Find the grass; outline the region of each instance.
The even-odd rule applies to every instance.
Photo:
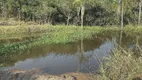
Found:
[[[0,26],[0,37],[6,39],[11,35],[12,35],[23,34],[19,36],[17,37],[22,37],[25,36],[26,35],[31,36],[31,34],[38,34],[42,33],[43,34],[39,37],[35,39],[27,40],[21,41],[23,42],[5,43],[0,43],[0,55],[6,55],[4,56],[15,54],[21,54],[20,52],[27,50],[34,46],[38,46],[44,44],[51,44],[68,43],[78,41],[78,40],[92,38],[94,34],[105,32],[114,32],[121,30],[117,27],[109,27],[105,28],[99,27],[93,27],[85,26],[82,31],[81,27],[77,26],[69,26],[59,25],[55,26],[49,25],[18,25],[16,26]],[[135,52],[129,49],[121,48],[122,47],[115,49],[112,53],[110,57],[106,59],[105,63],[102,63],[100,67],[100,73],[101,74],[97,75],[98,80],[131,80],[137,76],[142,74],[142,57],[140,56],[136,56],[136,54],[142,54],[141,50],[142,49],[138,48],[138,51]],[[125,27],[122,30],[129,35],[135,36],[137,35],[141,35],[142,33],[142,27],[140,26],[134,27],[130,25]],[[107,35],[104,33],[104,37],[105,36]],[[12,37],[15,38],[17,38],[16,37]]]
[[[42,34],[37,36],[39,36],[37,39],[25,40],[23,42],[19,42],[13,43],[3,44],[1,51],[0,49],[0,54],[4,53],[5,52],[11,52],[11,50],[15,51],[20,50],[25,50],[20,47],[21,46],[25,46],[22,48],[26,47],[28,48],[30,47],[39,45],[44,44],[50,44],[65,43],[74,42],[82,39],[83,38],[92,38],[92,36],[98,33],[100,33],[104,31],[115,32],[113,31],[117,31],[120,29],[117,27],[94,27],[84,26],[84,27],[83,31],[80,26],[71,26],[59,25],[55,26],[51,25],[36,25],[20,24],[22,25],[10,26],[0,26],[0,40],[9,39],[23,39],[21,38],[26,37],[35,36],[36,38],[37,34]],[[136,27],[128,26],[124,28],[123,31],[129,34],[129,35],[134,34],[136,35],[141,33],[142,32],[142,28],[140,27]]]
[[[127,34],[132,35],[141,35],[142,33],[142,26],[135,26],[129,25],[123,28],[125,29],[123,29]]]
[[[104,31],[111,32],[117,31],[120,29],[117,27],[94,27],[84,26],[83,31],[80,26],[71,26],[59,25],[55,26],[51,25],[33,25],[21,24],[23,25],[9,26],[0,26],[0,39],[12,39],[10,38],[17,39],[22,39],[22,37],[29,36],[27,37],[33,36],[37,36],[37,35],[37,34],[41,34],[42,35],[38,35],[39,36],[37,39],[23,40],[22,42],[10,43],[6,43],[8,44],[0,43],[2,44],[1,47],[0,54],[3,54],[14,53],[12,52],[17,53],[16,51],[21,51],[29,48],[33,46],[36,46],[44,44],[50,44],[67,43],[73,42],[83,39],[88,38],[92,38],[92,36],[98,33],[100,33]],[[128,26],[123,29],[126,33],[130,33],[131,36],[131,33],[141,33],[142,29],[141,27],[137,27],[137,28],[130,26]]]
[[[20,51],[25,50],[34,46],[36,46],[44,44],[50,44],[67,43],[74,42],[82,39],[83,37],[83,39],[88,38],[92,38],[93,35],[101,32],[104,31],[104,28],[98,27],[84,27],[83,31],[81,28],[82,27],[74,26],[51,26],[45,25],[39,26],[40,25],[36,26],[33,27],[37,27],[43,29],[47,29],[44,35],[36,39],[28,40],[24,40],[23,42],[7,43],[3,44],[3,42],[0,47],[1,47],[0,51],[0,55],[12,54],[13,53],[19,53],[16,51]],[[16,30],[16,33],[26,33],[26,30],[29,28],[27,27],[28,26],[19,28],[17,27],[18,28],[11,26],[10,27],[6,27],[4,31],[6,31],[6,32],[3,32],[3,34],[4,34],[14,33]],[[12,30],[7,33],[7,31],[8,30],[10,29]],[[18,32],[19,29],[24,31],[19,32],[21,31]],[[3,29],[3,28],[4,27],[0,28]],[[36,31],[35,33],[37,33]]]
[[[139,55],[139,56],[140,57],[136,56],[136,53],[138,54],[142,54],[141,50],[140,49],[140,48],[136,50],[139,50],[135,53],[135,52],[129,49],[119,48],[117,49],[115,49],[112,53],[110,57],[106,59],[108,61],[106,62],[105,63],[101,65],[100,70],[101,74],[97,76],[98,80],[134,80],[132,79],[137,78],[137,76],[141,75],[142,78],[142,56]]]
[[[17,54],[19,53],[20,55],[20,51],[24,51],[34,46],[38,46],[44,44],[51,44],[68,43],[78,41],[78,40],[92,38],[94,34],[105,32],[119,31],[119,28],[115,27],[109,27],[105,28],[99,27],[93,27],[85,26],[83,30],[78,26],[68,26],[60,25],[56,26],[46,25],[36,25],[38,26],[32,25],[22,25],[20,26],[1,26],[0,28],[1,32],[0,33],[1,35],[20,34],[26,34],[28,35],[32,33],[39,33],[44,32],[44,34],[42,36],[35,39],[27,40],[22,41],[24,42],[6,43],[0,43],[0,55],[10,55],[13,53]],[[140,47],[137,52],[134,52],[132,50],[128,49],[120,48],[118,48],[114,50],[109,58],[107,58],[106,63],[101,64],[100,70],[100,74],[98,75],[97,76],[98,80],[131,80],[138,75],[141,75],[142,73],[142,57],[140,56],[136,56],[136,53],[138,54],[142,54]],[[124,28],[123,31],[130,35],[134,35],[135,36],[142,33],[142,27],[136,27],[128,26]],[[29,29],[30,27],[31,31],[29,33]]]
[[[50,26],[48,25],[49,26],[35,25],[17,25],[15,26],[0,26],[0,34],[4,34],[2,35],[9,34],[22,33],[33,33],[42,32],[46,32]]]
[[[0,26],[0,33],[1,37],[0,39],[17,38],[22,39],[23,35],[25,36],[26,35],[30,37],[30,36],[34,36],[30,34],[34,34],[36,36],[35,34],[41,34],[42,32],[42,35],[41,35],[37,38],[36,39],[24,40],[22,42],[8,43],[1,43],[1,47],[0,52],[1,56],[3,54],[8,54],[17,53],[17,51],[21,51],[27,49],[31,47],[40,45],[45,44],[50,44],[67,43],[74,42],[79,40],[88,38],[92,38],[94,34],[100,33],[104,31],[115,32],[113,31],[117,31],[120,29],[117,27],[94,27],[84,26],[83,31],[80,26],[71,26],[59,25],[55,26],[49,25],[30,25],[24,24],[26,25],[21,24],[23,25],[11,26]],[[130,26],[123,28],[123,30],[127,33],[141,33],[142,29],[141,27],[137,27],[137,28]],[[14,35],[18,35],[15,38]],[[12,37],[9,36],[13,35]]]

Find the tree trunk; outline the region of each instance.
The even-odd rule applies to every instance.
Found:
[[[122,29],[124,25],[123,21],[125,20],[123,19],[124,17],[123,13],[124,15],[123,10],[123,0],[120,0],[121,10],[121,27]]]
[[[20,21],[21,21],[21,15],[20,8],[18,8],[18,13],[17,17],[18,21]],[[19,22],[19,25],[21,25],[21,23]]]
[[[33,14],[30,14],[30,21],[33,21]]]
[[[117,18],[117,25],[120,26],[120,22],[121,18],[120,19],[121,11],[121,6],[119,1],[119,4],[117,8],[117,14],[116,12]]]
[[[76,25],[78,25],[79,27],[80,21],[80,15],[81,7],[78,7],[77,10],[77,18]]]
[[[85,9],[84,5],[81,5],[81,27],[83,28],[84,21],[84,17]]]
[[[3,8],[2,11],[2,15],[3,19],[6,19],[7,17],[7,6],[5,1],[1,2],[4,4],[2,4]]]
[[[22,19],[22,15],[21,8],[21,4],[19,4],[18,13],[18,20],[21,21]]]
[[[142,0],[140,0],[139,5],[139,14],[138,21],[138,25],[142,24],[141,23],[141,15],[142,9],[141,11],[142,7],[141,9],[142,5]]]
[[[47,14],[46,19],[47,23],[50,24],[50,14],[51,13]]]
[[[71,16],[72,15],[68,14],[67,21],[67,26],[69,26],[69,22],[71,18]]]
[[[23,17],[25,22],[26,22],[27,14],[28,13],[24,12],[24,17]]]
[[[67,19],[67,26],[69,26],[69,16]]]
[[[119,44],[121,47],[122,44],[123,32],[121,28],[119,38]]]

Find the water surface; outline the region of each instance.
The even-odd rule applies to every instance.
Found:
[[[103,58],[108,57],[113,49],[115,48],[117,42],[118,44],[120,41],[121,40],[121,45],[124,46],[130,47],[134,45],[135,45],[135,41],[136,37],[135,36],[131,36],[124,33],[122,35],[121,39],[118,33],[109,33],[106,35],[105,36],[103,32],[102,34],[98,34],[91,39],[85,39],[82,41],[75,42],[71,43],[63,44],[59,44],[43,45],[34,47],[27,51],[23,52],[23,54],[13,55],[12,55],[5,57],[1,56],[0,59],[1,59],[0,63],[3,64],[7,65],[6,66],[1,68],[3,70],[20,69],[25,70],[29,70],[35,68],[43,70],[45,73],[52,74],[61,74],[71,72],[82,72],[87,73],[91,71],[96,72],[98,71],[99,67],[99,61],[103,60]],[[141,39],[142,38],[138,39],[141,40]],[[141,42],[140,43],[141,45]]]

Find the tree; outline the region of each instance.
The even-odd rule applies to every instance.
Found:
[[[73,5],[74,0],[58,0],[58,3],[57,5],[58,11],[59,9],[61,13],[65,16],[66,20],[66,25],[69,25],[70,20],[73,16],[75,11],[75,7]]]
[[[123,17],[124,19],[123,7],[123,0],[119,0],[120,12],[121,16],[120,20],[121,24],[121,28],[123,28],[124,22],[123,24],[124,20]]]
[[[72,23],[76,25],[80,25],[83,27],[84,25],[88,25],[92,26],[93,25],[97,25],[102,26],[107,24],[112,25],[121,25],[121,26],[129,24],[139,24],[140,26],[141,18],[141,14],[142,0],[0,0],[0,14],[1,18],[10,19],[8,18],[13,18],[17,20],[32,21],[34,21],[40,23],[53,23],[53,20],[56,24],[58,23],[63,24],[61,23],[66,23],[66,25],[68,25]]]
[[[1,10],[1,14],[2,18],[6,19],[8,14],[8,9],[7,0],[0,0]]]
[[[52,0],[40,0],[40,4],[37,10],[36,11],[35,16],[40,19],[40,23],[46,23],[51,24],[51,17],[54,12],[56,12],[56,8],[52,7],[52,5],[54,1],[55,0],[50,1]]]
[[[94,5],[94,4],[96,0],[75,0],[74,3],[76,5],[80,6],[81,16],[81,25],[83,29],[84,20],[85,8],[85,6],[90,5]]]
[[[34,21],[35,19],[35,14],[38,9],[38,8],[40,4],[38,0],[29,0],[31,1],[27,0],[24,0],[22,3],[21,11],[24,15],[23,14],[24,18],[25,21],[25,19],[29,21]]]
[[[142,0],[139,0],[139,14],[138,21],[138,25],[140,25],[141,21],[141,14],[142,4]]]

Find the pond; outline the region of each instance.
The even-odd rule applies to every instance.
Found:
[[[104,33],[98,34],[93,37],[95,38],[89,39],[85,39],[80,41],[64,44],[54,44],[37,46],[23,52],[22,53],[22,54],[15,55],[11,55],[6,57],[1,56],[0,59],[1,59],[0,64],[4,64],[7,66],[1,67],[1,70],[10,70],[15,69],[30,70],[34,68],[40,69],[41,70],[46,73],[51,74],[57,75],[60,74],[72,72],[81,72],[85,73],[92,72],[96,72],[99,70],[100,62],[102,62],[104,58],[109,56],[111,52],[120,41],[121,39],[121,44],[122,46],[126,46],[130,48],[134,46],[135,45],[136,37],[137,36],[128,35],[125,33],[122,34],[122,37],[120,37],[118,32],[114,32],[108,33],[110,32],[106,32]],[[140,37],[139,40],[139,44],[142,44],[140,41],[142,40],[142,37]]]

